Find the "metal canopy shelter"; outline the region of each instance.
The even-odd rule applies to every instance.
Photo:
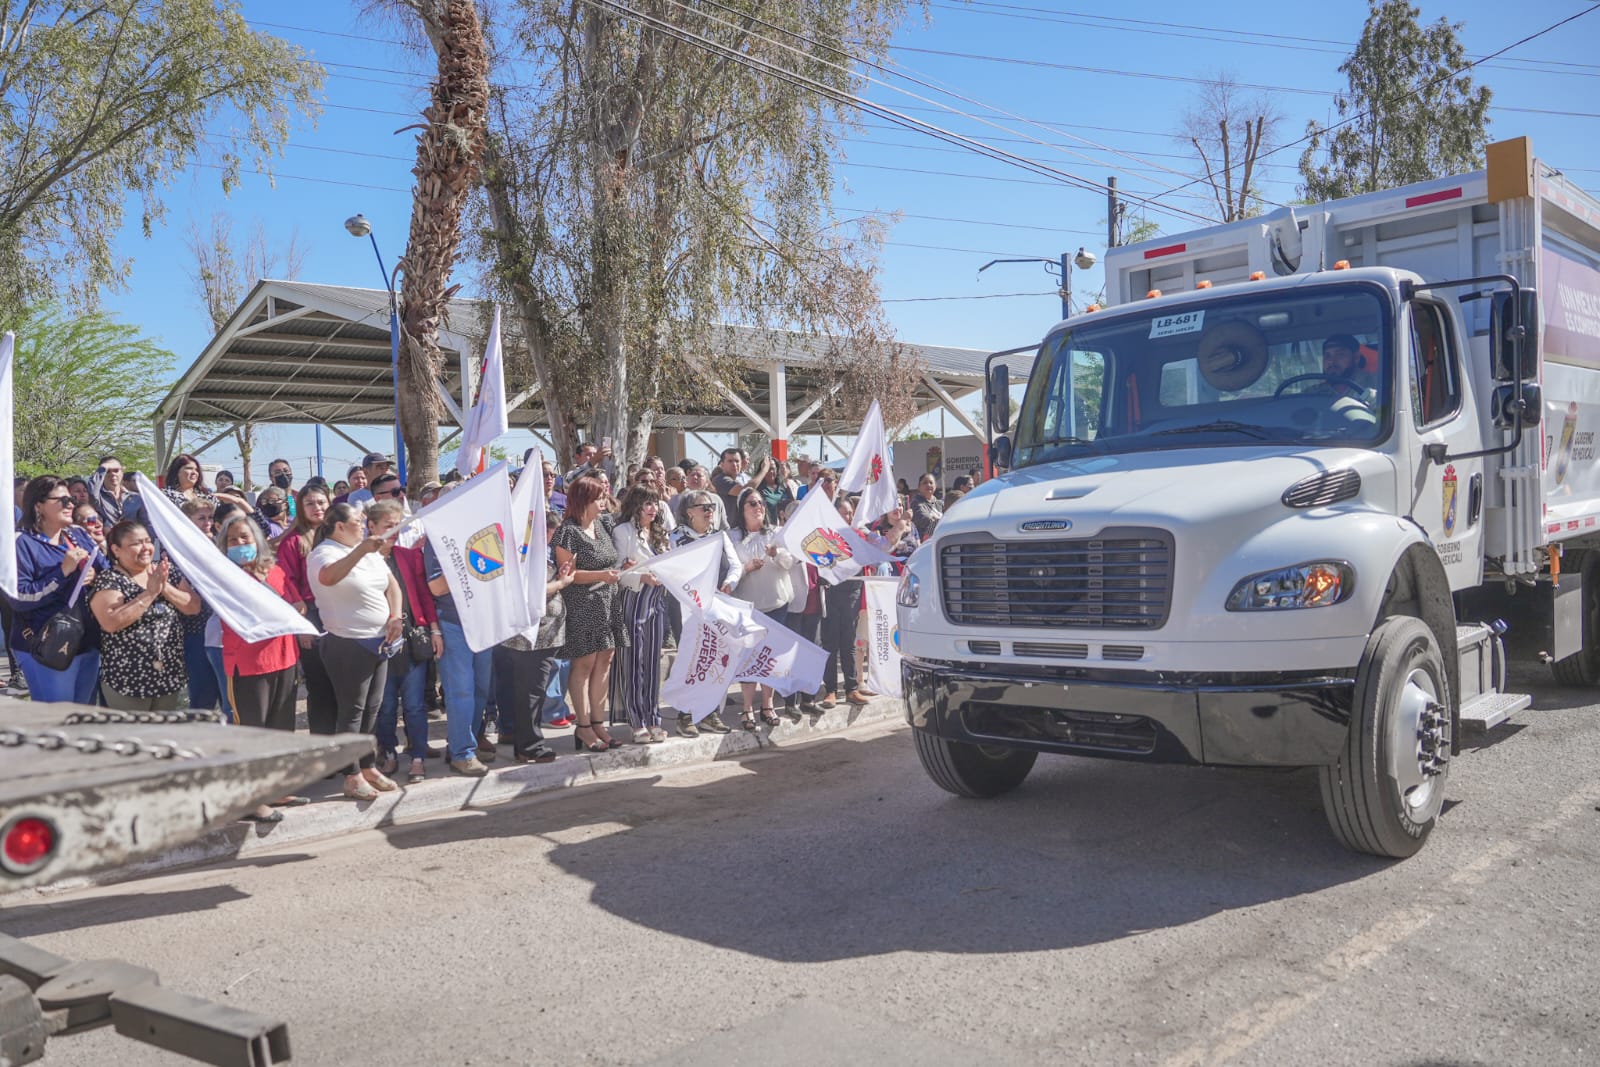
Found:
[[[321,424],[364,452],[370,449],[338,427],[393,425],[394,411],[386,291],[290,281],[259,281],[193,365],[179,379],[154,413],[157,460],[164,470],[185,422],[229,427],[195,451],[205,451],[242,422]],[[804,433],[853,435],[858,427],[823,416],[833,383],[823,365],[827,340],[785,331],[723,325],[725,348],[739,356],[744,367],[738,381],[711,380],[702,397],[658,413],[655,427],[694,434],[764,432],[782,456],[791,437]],[[981,430],[957,403],[982,388],[985,351],[908,344],[927,369],[913,389],[919,415],[943,408],[967,431],[981,437]],[[459,426],[461,410],[470,400],[491,312],[488,301],[454,300],[439,335],[448,368],[439,388],[451,421]],[[526,364],[516,329],[506,320],[502,329],[509,379]],[[507,397],[513,412],[538,395],[535,384]],[[512,425],[538,430],[535,420],[513,416]]]

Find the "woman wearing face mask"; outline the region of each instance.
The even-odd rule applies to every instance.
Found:
[[[283,535],[288,527],[288,511],[285,491],[274,486],[263,491],[258,495],[256,507],[258,514],[258,520],[265,529],[269,540],[275,540]]]
[[[325,489],[308,484],[299,494],[297,519],[276,543],[277,561],[285,576],[288,592],[285,598],[321,630],[322,626],[307,568],[307,560],[312,549],[316,533],[329,507],[329,495]],[[306,701],[308,724],[311,733],[325,735],[334,733],[336,701],[331,681],[314,638],[301,634],[297,639],[301,652],[301,667],[307,691]]]
[[[90,607],[102,631],[101,690],[107,707],[132,711],[176,711],[182,708],[186,698],[187,680],[179,615],[195,614],[200,605],[180,576],[172,573],[169,562],[154,563],[154,542],[144,525],[126,520],[113,527],[107,537],[115,567],[98,575],[90,589]]]
[[[226,624],[221,622],[221,654],[230,695],[238,724],[292,732],[295,728],[296,681],[300,647],[293,636],[275,637],[256,642],[246,642]],[[216,533],[216,545],[248,575],[286,598],[287,578],[276,563],[273,550],[254,521],[246,513],[234,511]],[[284,817],[275,808],[309,804],[307,797],[288,796],[268,805],[261,805],[245,819],[260,823],[277,823]]]

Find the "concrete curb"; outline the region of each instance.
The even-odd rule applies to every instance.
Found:
[[[576,753],[562,743],[571,734],[556,734],[549,739],[561,756],[550,764],[493,763],[487,776],[476,779],[451,774],[441,759],[428,761],[433,778],[361,804],[327,791],[334,783],[322,782],[301,791],[316,798],[311,805],[286,811],[283,822],[268,826],[232,822],[190,844],[135,863],[33,889],[0,895],[0,909],[66,892],[127,881],[179,867],[251,856],[346,834],[428,819],[439,815],[497,805],[527,796],[679,766],[716,762],[756,751],[778,750],[857,726],[900,719],[904,705],[897,699],[879,697],[864,706],[841,705],[793,724],[785,718],[777,727],[687,738],[673,736],[662,744],[628,744],[603,754]],[[631,732],[627,726],[611,726],[614,737],[628,738]]]

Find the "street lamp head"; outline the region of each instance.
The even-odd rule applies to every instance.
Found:
[[[1084,248],[1080,247],[1073,259],[1074,265],[1080,269],[1088,269],[1093,267],[1097,261],[1097,257],[1092,253],[1088,251]]]
[[[352,236],[359,238],[369,236],[372,231],[371,225],[364,215],[357,214],[345,220],[344,227]]]

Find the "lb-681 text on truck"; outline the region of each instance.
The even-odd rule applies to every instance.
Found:
[[[1018,786],[1041,752],[1231,766],[1318,766],[1328,823],[1346,847],[1385,856],[1413,855],[1434,827],[1463,726],[1491,727],[1529,702],[1504,690],[1506,654],[1540,656],[1566,684],[1593,684],[1600,675],[1600,464],[1600,204],[1536,161],[1522,138],[1489,147],[1487,170],[1274,214],[1112,250],[1106,261],[1111,307],[1065,320],[1036,349],[1013,435],[994,438],[990,457],[1009,471],[963,497],[911,559],[897,594],[905,701],[922,765],[939,785],[962,796],[993,796]],[[991,357],[986,417],[991,435],[1008,431],[1009,373],[1004,353]]]

